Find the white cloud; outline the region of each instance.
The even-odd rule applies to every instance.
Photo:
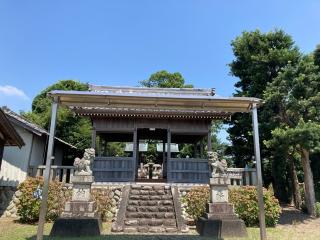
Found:
[[[6,96],[20,97],[21,98],[27,100],[29,100],[29,97],[21,90],[13,86],[8,85],[2,86],[0,84],[0,94],[2,94]]]

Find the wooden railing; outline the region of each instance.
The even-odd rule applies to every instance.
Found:
[[[55,180],[64,183],[71,183],[71,176],[73,176],[74,172],[74,167],[72,166],[62,166],[52,165],[51,168],[50,176],[50,180]],[[38,166],[30,166],[28,172],[28,176],[39,177],[37,176],[42,176],[44,175],[45,165],[40,165]]]
[[[236,186],[251,185],[256,185],[256,169],[254,168],[228,168],[228,174],[230,178],[231,184],[232,185]],[[70,180],[74,173],[74,167],[72,166],[59,166],[53,165],[52,167],[51,165],[51,170],[50,177],[51,175],[51,180],[55,180],[59,181],[63,183],[71,183],[71,181]],[[43,176],[45,167],[44,165],[40,165],[38,166],[33,166],[29,167],[28,175],[34,177],[39,176]],[[201,173],[203,172],[202,170]],[[208,174],[209,176],[209,171]]]

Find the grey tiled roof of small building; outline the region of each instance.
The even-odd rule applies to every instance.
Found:
[[[2,109],[3,111],[12,122],[30,131],[39,136],[42,136],[43,134],[48,136],[50,134],[46,130],[36,124],[31,122],[22,116],[14,112],[8,108],[4,106]],[[76,147],[69,143],[57,137],[55,137],[55,139],[62,143],[67,145],[73,148],[77,148]]]

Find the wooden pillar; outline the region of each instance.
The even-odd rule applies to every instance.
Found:
[[[166,143],[164,142],[166,142],[165,138],[164,137],[162,141],[162,145],[163,161],[163,165],[162,163],[163,170],[162,168],[163,174],[163,178],[166,178],[167,174],[167,168],[166,153],[165,149]]]
[[[37,233],[37,240],[42,240],[43,238],[43,234],[45,219],[47,208],[47,204],[49,188],[49,181],[50,177],[51,163],[53,156],[55,133],[57,114],[59,98],[58,97],[54,97],[54,99],[52,103],[51,116],[51,122],[50,126],[49,139],[47,151],[46,162],[46,166],[44,174],[44,183],[42,195],[41,205],[40,209],[38,226]]]
[[[212,151],[212,147],[211,136],[211,123],[210,123],[208,131],[207,140],[207,151]]]
[[[0,169],[1,171],[1,167],[3,155],[5,142],[3,138],[2,140],[0,137]]]
[[[170,166],[171,150],[171,131],[169,127],[167,130],[167,159],[166,163],[167,167],[166,166],[167,170],[167,175],[169,181],[170,179],[169,180],[170,176]],[[168,174],[169,172],[169,176]]]
[[[134,168],[133,173],[133,180],[134,182],[137,175],[138,159],[137,160],[138,156],[138,143],[139,145],[138,141],[137,132],[137,128],[134,129],[133,138],[133,159],[134,163],[133,164]]]
[[[92,130],[92,134],[91,139],[92,137],[91,142],[91,148],[95,149],[96,147],[96,131],[94,127]]]

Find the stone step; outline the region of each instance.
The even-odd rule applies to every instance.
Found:
[[[171,190],[131,190],[130,193],[130,195],[149,195],[153,196],[158,195],[162,195],[171,194]]]
[[[154,219],[145,218],[141,218],[139,219],[128,219],[124,220],[124,225],[127,226],[131,226],[135,227],[142,226],[163,226],[172,227],[176,227],[176,220],[174,219],[158,219],[152,218]]]
[[[173,201],[171,200],[129,200],[128,202],[128,206],[173,206]]]
[[[147,200],[171,200],[173,199],[171,194],[167,194],[163,195],[130,195],[129,198],[131,200],[142,200],[140,201]]]
[[[135,185],[131,185],[131,190],[149,190],[147,191],[154,190],[171,190],[171,186],[167,185],[143,185],[133,184]]]
[[[151,218],[164,219],[175,219],[175,213],[173,212],[127,212],[126,215],[126,219],[131,219],[144,218],[153,219]]]
[[[143,233],[174,233],[178,232],[177,228],[175,227],[152,227],[142,226],[134,227],[130,226],[130,227],[127,226],[122,230],[126,233],[138,233],[136,232]]]
[[[127,206],[127,212],[174,212],[174,210],[173,206]]]
[[[117,224],[121,227],[120,229],[125,233],[174,233],[179,232],[177,222],[171,186],[167,185],[143,185],[133,184],[127,190],[127,198],[126,202],[125,211],[120,224]],[[119,228],[114,227],[114,232]]]

